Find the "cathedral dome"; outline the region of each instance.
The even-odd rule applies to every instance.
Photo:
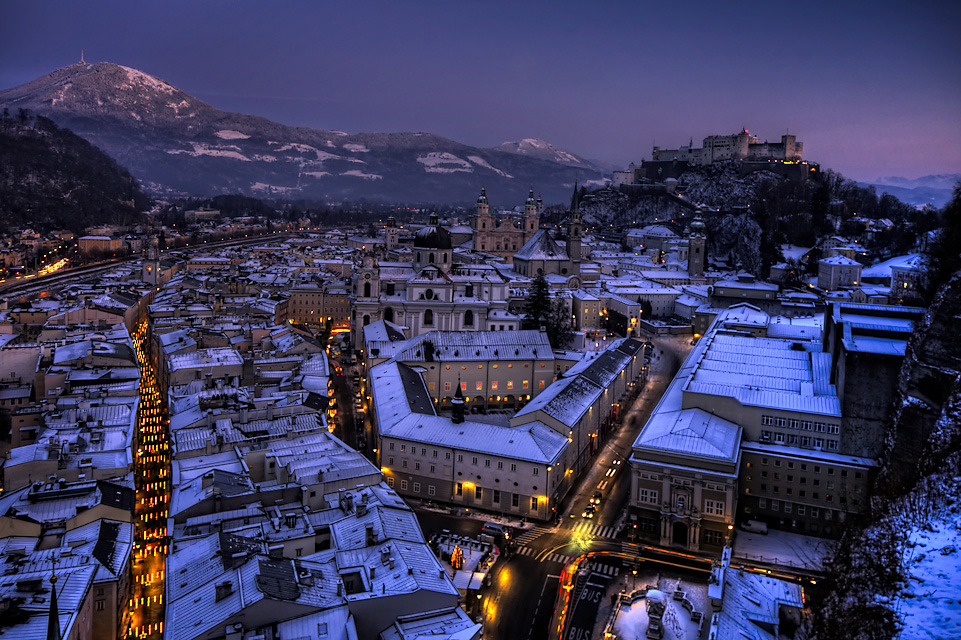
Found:
[[[432,215],[430,219],[430,224],[416,232],[414,242],[414,248],[431,249],[452,249],[452,238],[450,233],[439,225],[436,215]]]
[[[451,234],[446,230],[439,227],[426,227],[416,232],[414,243],[414,248],[435,249],[451,249],[452,245]]]

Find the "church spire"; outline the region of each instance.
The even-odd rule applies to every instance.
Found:
[[[579,199],[577,179],[576,177],[571,201],[570,210],[572,212],[579,211]]]
[[[58,579],[56,573],[56,560],[55,557],[52,561],[54,567],[50,578],[49,579],[51,586],[51,597],[48,621],[46,640],[61,640],[59,614],[57,602],[57,590],[56,583]]]

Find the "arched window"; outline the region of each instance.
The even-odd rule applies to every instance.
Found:
[[[427,309],[424,314],[424,326],[432,326],[434,321],[433,314],[433,310]]]
[[[392,308],[391,307],[387,307],[384,311],[384,320],[392,322],[394,319],[394,313]]]
[[[443,262],[446,263],[448,259],[446,252],[443,255]]]
[[[365,326],[369,325],[370,321],[370,316],[365,314],[363,317],[363,326]]]
[[[435,255],[432,251],[429,255],[429,263],[432,264],[435,262]]]
[[[417,262],[421,262],[422,258],[421,252],[419,250],[417,253]]]
[[[474,315],[472,310],[467,310],[464,315],[464,325],[471,327],[474,325]]]
[[[469,298],[474,296],[474,288],[472,284],[468,284],[465,288],[465,297]]]
[[[369,282],[365,282],[364,285],[364,297],[370,297],[371,293],[371,285]]]

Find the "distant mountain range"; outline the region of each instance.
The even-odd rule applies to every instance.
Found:
[[[321,199],[329,201],[361,199],[404,202],[472,202],[483,182],[494,203],[505,207],[522,204],[530,184],[550,202],[568,200],[575,179],[588,184],[601,184],[606,167],[534,138],[481,149],[428,133],[349,133],[283,125],[261,117],[221,111],[144,72],[111,63],[80,63],[58,70],[20,86],[0,91],[0,104],[12,111],[25,107],[71,129],[108,153],[140,180],[148,191],[159,194],[208,196],[219,193],[240,193],[257,196]]]
[[[951,198],[954,187],[961,179],[961,174],[939,174],[923,176],[913,179],[895,176],[878,178],[874,183],[858,183],[862,186],[874,186],[878,193],[887,193],[908,204],[923,206],[929,204],[937,208],[943,207]]]

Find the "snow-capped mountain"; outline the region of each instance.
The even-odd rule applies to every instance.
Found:
[[[556,146],[546,141],[535,138],[526,138],[518,141],[508,141],[500,144],[494,149],[533,158],[537,158],[566,165],[597,171],[607,171],[608,167],[579,156],[569,151]]]
[[[370,200],[472,202],[483,182],[497,205],[511,206],[522,203],[530,184],[550,202],[568,199],[575,177],[583,181],[601,179],[600,170],[558,159],[572,154],[544,158],[519,152],[474,147],[429,133],[348,133],[283,125],[260,117],[223,111],[201,101],[162,80],[137,70],[110,63],[82,63],[63,68],[21,86],[0,91],[0,105],[13,111],[24,108],[46,116],[81,135],[111,155],[153,192],[198,195],[225,193],[337,200],[366,198]]]

